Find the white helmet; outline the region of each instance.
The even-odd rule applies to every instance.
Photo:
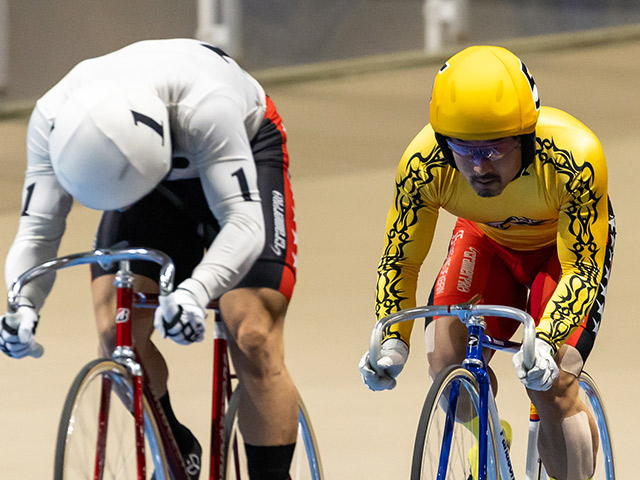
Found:
[[[66,100],[55,119],[49,139],[50,155],[54,172],[61,185],[77,200],[88,207],[99,210],[115,210],[132,204],[151,192],[169,172],[171,165],[171,141],[167,108],[163,101],[151,90],[144,88],[127,88],[115,89],[100,83],[79,89]]]

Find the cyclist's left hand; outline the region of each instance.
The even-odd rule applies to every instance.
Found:
[[[19,307],[15,313],[8,313],[0,318],[0,350],[10,357],[19,359],[30,355],[38,358],[42,353],[42,348],[35,341],[34,337],[39,318],[37,312],[33,307],[24,305]]]
[[[553,351],[550,345],[543,339],[535,338],[535,363],[533,367],[527,371],[524,366],[524,356],[522,348],[513,356],[513,364],[517,374],[521,381],[528,389],[542,391],[548,390],[558,376],[559,372],[558,367],[553,357]]]
[[[377,362],[377,370],[381,371],[380,375],[374,368],[371,363],[368,350],[363,356],[359,364],[359,369],[363,380],[369,389],[376,391],[388,389],[392,389],[396,386],[397,382],[396,378],[400,373],[406,363],[409,353],[409,348],[406,343],[401,340],[392,338],[385,341],[382,345],[380,356]]]
[[[203,340],[205,328],[204,321],[206,314],[205,310],[200,306],[195,297],[190,291],[178,287],[174,292],[166,296],[159,296],[159,306],[155,311],[154,326],[164,338],[169,337],[177,343],[182,345],[186,345]]]

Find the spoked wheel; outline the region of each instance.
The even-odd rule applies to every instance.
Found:
[[[581,388],[580,395],[583,402],[591,413],[596,422],[599,433],[600,443],[596,460],[596,469],[593,480],[612,480],[616,479],[615,470],[614,454],[609,427],[603,401],[600,393],[594,381],[590,375],[583,371],[580,377],[580,384]]]
[[[317,444],[308,413],[301,399],[298,398],[299,405],[298,424],[298,432],[294,454],[291,465],[289,479],[294,480],[323,480],[323,473]],[[225,417],[224,434],[224,445],[223,454],[225,459],[224,466],[224,479],[229,480],[248,480],[247,460],[242,435],[238,427],[237,410],[241,392],[237,389],[231,397]]]
[[[137,479],[137,462],[133,408],[133,392],[131,376],[123,366],[113,361],[99,359],[88,364],[80,371],[69,390],[60,421],[56,446],[54,480],[105,479]],[[147,398],[143,394],[143,408],[145,424],[146,479],[170,479],[159,430]]]
[[[431,386],[423,407],[416,435],[410,480],[434,479],[451,480],[468,480],[474,478],[471,471],[477,471],[478,454],[477,447],[477,420],[479,408],[479,387],[471,372],[460,366],[451,366],[440,373]],[[490,419],[490,430],[487,467],[489,480],[496,478],[497,453],[495,437],[492,432]]]

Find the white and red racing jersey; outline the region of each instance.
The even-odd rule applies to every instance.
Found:
[[[249,269],[262,250],[264,243],[264,222],[250,140],[258,130],[266,112],[266,97],[262,86],[221,50],[199,41],[190,39],[171,39],[138,42],[109,54],[81,62],[37,101],[29,123],[27,138],[27,167],[22,199],[22,211],[18,232],[8,254],[5,269],[5,277],[8,284],[28,268],[56,256],[65,227],[65,221],[72,204],[72,198],[57,181],[52,168],[49,152],[49,136],[59,111],[67,98],[77,90],[91,84],[107,89],[115,89],[123,86],[151,88],[166,105],[169,113],[173,157],[182,159],[170,172],[167,180],[200,178],[209,206],[222,228],[190,279],[185,281],[203,304],[219,296],[237,283]],[[25,286],[24,295],[37,309],[41,307],[53,284],[53,276]],[[240,186],[237,172],[240,168],[244,174]]]

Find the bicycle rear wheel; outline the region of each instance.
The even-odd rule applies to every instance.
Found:
[[[96,479],[96,469],[102,468],[104,480],[113,479],[137,479],[137,467],[135,433],[135,423],[133,415],[133,388],[130,374],[121,364],[110,360],[98,359],[87,364],[76,377],[68,393],[59,424],[55,457],[54,480]],[[147,398],[143,393],[143,406],[145,431],[146,479],[170,479],[158,426]],[[104,445],[98,448],[102,437]]]
[[[596,460],[596,470],[593,477],[594,480],[613,480],[616,478],[615,473],[615,465],[614,454],[609,427],[602,397],[599,390],[592,377],[587,372],[581,372],[580,381],[581,390],[580,395],[582,400],[593,416],[596,421],[599,433],[600,443]]]
[[[298,431],[295,450],[291,465],[289,476],[290,480],[324,480],[317,442],[311,425],[310,418],[302,399],[298,397],[299,408],[298,419]],[[238,427],[237,410],[240,397],[240,392],[237,388],[232,395],[225,415],[224,428],[224,445],[223,449],[224,463],[224,478],[230,480],[249,480],[247,462],[242,435]]]
[[[460,366],[451,366],[441,372],[431,386],[424,404],[416,434],[410,480],[444,479],[449,480],[467,480],[472,478],[472,465],[477,468],[477,453],[471,453],[477,443],[477,433],[468,421],[477,418],[479,409],[479,387],[476,380],[468,370]],[[489,450],[487,466],[489,479],[498,478],[495,472],[497,463],[496,452],[496,439],[490,426]],[[443,476],[437,477],[440,469]]]

